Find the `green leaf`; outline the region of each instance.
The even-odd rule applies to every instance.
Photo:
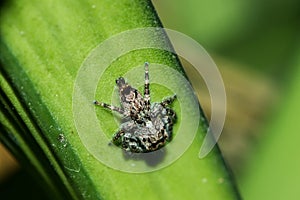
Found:
[[[199,159],[198,154],[203,138],[206,124],[201,124],[195,139],[187,151],[171,165],[154,172],[137,174],[121,172],[108,167],[97,160],[86,148],[81,141],[74,123],[72,104],[73,91],[77,74],[82,64],[93,49],[106,39],[120,32],[136,28],[161,26],[152,4],[148,1],[133,0],[111,1],[73,1],[69,0],[51,1],[31,1],[19,0],[7,2],[1,9],[1,39],[0,43],[1,53],[1,133],[0,138],[16,155],[23,164],[35,174],[42,178],[42,184],[53,199],[200,199],[238,199],[239,197],[217,147],[204,159]],[[105,72],[104,78],[99,82],[96,97],[108,102],[115,79],[129,71],[134,66],[142,65],[145,61],[167,65],[183,73],[181,66],[178,60],[172,53],[155,49],[144,49],[130,52],[115,60]],[[112,135],[116,127],[113,122],[111,113],[98,109],[97,114],[100,122],[103,126],[108,137]],[[153,84],[153,99],[159,99],[173,93],[165,88]],[[119,44],[118,48],[124,48],[129,45],[126,41]],[[162,36],[162,43],[168,44],[168,40]],[[177,111],[179,105],[175,103],[174,107]],[[188,113],[176,113],[182,116]]]
[[[300,92],[299,94],[300,81],[299,77],[300,73],[300,43],[298,42],[298,48],[295,54],[296,55],[293,64],[297,68],[290,77],[290,80],[284,88],[282,101],[272,116],[267,123],[264,136],[254,152],[245,171],[245,177],[240,178],[239,182],[243,191],[245,198],[250,199],[297,199],[300,197],[300,193],[298,185],[300,176],[300,163],[298,147],[300,125],[298,121],[298,117],[300,109],[299,104]]]

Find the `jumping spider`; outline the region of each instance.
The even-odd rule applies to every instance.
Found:
[[[144,66],[145,68],[144,97],[140,92],[127,83],[125,81],[123,77],[118,78],[116,81],[119,91],[121,107],[117,107],[102,102],[94,101],[94,104],[119,113],[122,117],[122,123],[118,131],[114,134],[111,142],[125,150],[126,152],[143,153],[155,151],[159,149],[172,139],[172,132],[173,124],[176,119],[176,113],[170,108],[166,106],[170,105],[176,98],[176,94],[167,98],[158,103],[150,103],[149,74],[148,69],[150,65],[146,62]]]

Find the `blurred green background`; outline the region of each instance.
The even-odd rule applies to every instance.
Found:
[[[245,1],[231,0],[223,1],[217,0],[205,1],[187,0],[183,1],[177,0],[154,0],[153,2],[165,27],[173,29],[184,33],[198,41],[210,54],[218,66],[223,77],[228,99],[226,120],[225,127],[220,139],[219,144],[226,161],[231,168],[237,182],[241,195],[245,200],[260,199],[300,199],[300,158],[299,154],[300,128],[298,121],[300,109],[300,1],[294,0],[281,1],[277,0],[259,0]],[[210,111],[209,95],[204,87],[199,87],[197,92],[201,103],[208,116]]]
[[[188,0],[153,0],[156,9],[165,27],[184,33],[198,41],[214,59],[223,77],[228,98],[226,123],[219,144],[226,161],[232,170],[242,196],[244,200],[261,199],[300,199],[300,158],[299,154],[300,130],[300,124],[297,119],[300,111],[300,0],[294,0],[257,0],[247,1],[229,0],[225,1],[215,0],[206,1]],[[4,184],[0,185],[0,193],[6,191],[1,197],[8,198],[13,198],[14,190],[24,184],[31,185],[29,176],[21,170]],[[0,157],[0,172],[5,171],[4,175],[13,174],[18,168],[16,162],[7,157]],[[203,83],[199,83],[198,96],[208,117],[210,112],[210,100],[209,95]],[[38,190],[30,192],[32,199],[40,199],[45,197]],[[9,193],[6,188],[12,188]],[[9,163],[8,167],[2,164]],[[4,183],[4,178],[0,182]]]

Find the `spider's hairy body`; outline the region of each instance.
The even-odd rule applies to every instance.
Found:
[[[176,119],[176,113],[170,108],[166,106],[170,105],[175,100],[176,94],[158,103],[150,103],[149,75],[148,72],[148,63],[145,63],[145,75],[144,96],[142,96],[140,92],[127,83],[125,81],[123,77],[118,78],[116,81],[119,91],[119,95],[121,104],[121,108],[116,107],[108,104],[96,101],[94,103],[103,107],[117,112],[122,115],[122,123],[118,131],[114,135],[111,142],[128,152],[143,153],[155,151],[159,149],[172,139],[172,132],[173,124]]]

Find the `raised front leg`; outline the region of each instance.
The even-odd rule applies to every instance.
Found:
[[[144,90],[144,97],[146,110],[149,112],[150,110],[150,96],[149,81],[149,63],[147,62],[146,61],[144,66],[145,68],[145,75]]]

